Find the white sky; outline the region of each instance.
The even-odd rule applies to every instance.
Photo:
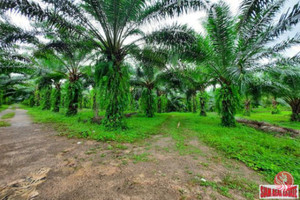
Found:
[[[193,12],[195,13],[186,14],[176,18],[172,20],[172,22],[176,21],[181,24],[187,24],[198,32],[203,32],[203,28],[202,28],[201,24],[203,20],[200,20],[205,17],[205,13],[203,12]],[[13,23],[27,30],[30,30],[30,22],[24,17],[19,14],[15,13],[10,13],[11,18]],[[241,0],[223,0],[230,5],[231,10],[233,14],[237,14]],[[300,23],[290,31],[285,34],[280,38],[277,40],[279,41],[289,37],[293,37],[298,31],[299,34],[300,27]],[[287,50],[284,54],[289,57],[293,56],[298,53],[300,52],[300,45],[291,48]],[[282,13],[287,11],[288,8],[291,7],[299,1],[300,0],[288,0],[282,10]],[[213,2],[217,2],[217,0],[210,0]],[[280,16],[279,14],[278,18],[278,20]]]

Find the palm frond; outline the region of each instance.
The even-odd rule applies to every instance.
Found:
[[[35,32],[27,32],[23,30],[20,28],[8,23],[2,22],[0,22],[0,48],[6,48],[10,47],[17,42],[25,43],[23,42],[29,43],[38,44],[39,42],[37,38],[35,37],[37,33]]]
[[[243,0],[241,4],[240,5],[240,11],[238,27],[240,29],[248,25],[249,21],[251,21],[251,18],[261,15],[261,10],[264,10],[266,7],[274,2],[274,0]]]
[[[72,33],[78,35],[82,35],[85,31],[77,24],[72,23],[74,22],[67,21],[63,14],[55,13],[53,12],[49,9],[43,9],[39,4],[34,2],[30,2],[27,0],[18,0],[14,1],[8,0],[4,0],[0,2],[0,9],[3,10],[9,10],[17,12],[31,19],[42,22],[43,21],[47,21],[48,25],[53,26],[61,30],[66,30],[70,33]]]
[[[300,19],[300,3],[296,3],[291,10],[289,9],[286,13],[282,14],[279,20],[275,26],[273,27],[269,37],[274,38],[279,38],[277,37],[291,28],[291,27],[296,25],[299,23]]]
[[[209,39],[210,39],[213,51],[211,56],[213,56],[219,61],[218,66],[222,68],[229,66],[233,60],[235,55],[234,53],[234,49],[236,34],[234,30],[234,21],[230,13],[229,6],[222,2],[221,3],[213,5],[210,10],[207,25],[206,23],[206,28],[208,32]]]
[[[209,1],[207,0],[160,0],[149,6],[147,6],[142,13],[139,18],[139,21],[144,22],[150,21],[154,19],[154,20],[158,20],[163,19],[167,17],[171,17],[178,16],[184,13],[188,13],[189,11],[208,10],[209,6]]]
[[[177,48],[183,49],[193,44],[196,40],[195,34],[193,30],[185,25],[183,25],[173,24],[173,25],[162,28],[149,34],[145,35],[144,39],[146,40],[146,43],[154,45],[159,45],[165,48]]]

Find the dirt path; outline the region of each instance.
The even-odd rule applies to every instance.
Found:
[[[257,184],[263,184],[262,177],[237,161],[226,159],[218,154],[212,149],[202,144],[196,139],[188,141],[186,145],[192,146],[200,151],[182,155],[177,151],[175,141],[167,134],[157,135],[142,143],[128,144],[104,143],[56,136],[56,132],[50,127],[32,123],[25,110],[17,109],[4,111],[0,116],[8,112],[16,112],[15,117],[9,120],[12,126],[0,128],[0,199],[25,199],[34,195],[35,199],[88,200],[142,200],[211,199],[252,199],[252,195],[257,198],[258,189]],[[162,131],[166,130],[162,126]]]

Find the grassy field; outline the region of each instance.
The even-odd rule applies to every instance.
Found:
[[[238,115],[238,117],[248,119],[260,121],[263,121],[278,125],[284,127],[296,129],[300,130],[300,123],[298,122],[292,122],[290,121],[291,111],[283,110],[278,114],[271,114],[271,113],[270,109],[262,108],[256,108],[258,109],[253,109],[250,116],[244,116],[241,114]]]
[[[215,113],[211,113],[206,117],[201,117],[197,114],[187,113],[172,113],[158,114],[153,118],[147,118],[141,115],[136,115],[127,119],[128,130],[110,131],[106,131],[102,126],[92,123],[87,120],[93,116],[91,110],[83,110],[77,116],[71,117],[66,117],[62,114],[49,111],[42,111],[36,108],[27,108],[35,122],[44,123],[52,123],[58,132],[69,137],[77,137],[94,139],[104,141],[131,142],[136,142],[155,134],[167,134],[171,136],[176,143],[176,147],[180,154],[201,154],[198,149],[193,148],[185,143],[186,138],[196,138],[219,151],[225,157],[236,159],[244,163],[249,167],[265,175],[267,181],[272,182],[276,174],[281,171],[288,171],[294,176],[296,184],[300,182],[300,140],[287,137],[277,137],[272,134],[266,133],[239,124],[236,128],[225,128],[220,126],[220,119]]]

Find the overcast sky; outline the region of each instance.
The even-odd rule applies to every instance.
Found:
[[[206,16],[204,12],[194,12],[196,13],[192,13],[184,15],[172,20],[172,22],[176,21],[181,24],[187,24],[198,32],[203,32],[203,29],[201,25],[203,20]],[[11,18],[14,23],[19,26],[25,29],[30,30],[30,21],[20,15],[15,13],[10,13]],[[239,7],[241,0],[223,0],[230,5],[231,10],[233,14],[237,14],[239,9]],[[293,28],[293,30],[288,32],[278,39],[278,41],[282,40],[289,37],[293,37],[298,32],[299,34],[300,30],[300,24],[297,25],[297,26]],[[300,45],[298,45],[286,51],[285,54],[286,56],[290,57],[300,52]],[[282,9],[281,13],[282,13],[286,12],[289,7],[291,7],[296,4],[300,0],[288,0],[284,7]],[[217,0],[210,0],[213,2],[217,2]],[[280,15],[277,17],[277,21],[279,19]]]

